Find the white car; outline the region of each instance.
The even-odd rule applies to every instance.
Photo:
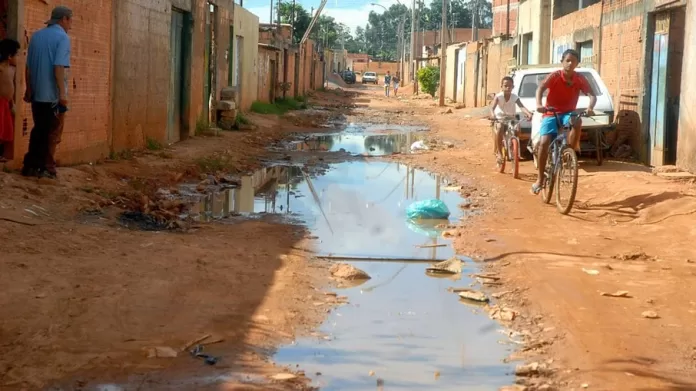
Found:
[[[374,72],[365,72],[362,76],[362,82],[363,84],[370,83],[377,84],[378,82],[378,78],[376,73]]]
[[[613,123],[615,111],[612,98],[605,84],[597,72],[590,68],[577,68],[576,72],[585,77],[591,88],[597,97],[597,103],[594,109],[597,116],[583,119],[583,129],[606,127]],[[536,108],[536,90],[541,83],[550,73],[560,70],[560,67],[540,67],[515,70],[512,75],[514,82],[513,92],[519,96],[521,101],[528,110],[535,112]],[[520,139],[523,143],[530,138],[534,139],[533,135],[538,135],[542,114],[535,113],[531,122],[523,118],[520,123],[521,131]],[[581,93],[576,109],[586,109],[589,105],[589,98]],[[545,104],[548,91],[546,91],[541,103]],[[521,110],[517,107],[517,112],[521,115]],[[525,149],[523,144],[521,150]]]

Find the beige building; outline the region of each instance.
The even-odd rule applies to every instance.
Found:
[[[236,88],[238,100],[237,107],[243,110],[248,110],[253,102],[258,98],[258,53],[259,31],[259,17],[242,7],[236,6],[234,10],[232,33],[234,35],[233,39],[230,68],[230,73],[232,77],[230,85]]]
[[[518,63],[522,65],[548,64],[551,60],[550,54],[551,46],[552,8],[552,0],[528,0],[520,3],[518,10],[517,33]]]

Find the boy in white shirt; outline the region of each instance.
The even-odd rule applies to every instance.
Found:
[[[514,81],[512,77],[507,76],[502,79],[501,85],[502,91],[495,96],[490,107],[491,113],[491,119],[500,119],[506,116],[514,116],[516,113],[516,107],[519,107],[528,119],[531,119],[532,114],[522,103],[517,95],[512,93],[514,86]],[[501,149],[506,125],[500,121],[495,124],[496,128],[496,133],[494,136],[494,141],[496,156],[500,163],[502,158]]]

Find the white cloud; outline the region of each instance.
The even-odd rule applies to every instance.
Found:
[[[322,14],[333,17],[338,23],[342,23],[346,25],[350,28],[353,34],[357,26],[364,28],[368,22],[368,16],[371,11],[378,13],[382,13],[385,11],[379,6],[373,6],[369,2],[363,5],[352,7],[351,8],[343,6],[335,0],[327,2]],[[250,7],[246,9],[259,17],[260,23],[268,23],[270,15],[269,6],[263,6],[259,7]],[[399,3],[395,0],[377,0],[372,2],[388,8],[392,5]],[[411,5],[411,1],[407,0],[400,0],[402,4],[406,5],[410,9]]]

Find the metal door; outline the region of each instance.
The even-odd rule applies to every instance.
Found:
[[[181,136],[182,96],[183,72],[183,42],[184,14],[173,9],[171,19],[170,42],[170,95],[169,104],[168,133],[167,139],[168,143],[174,143],[179,141]]]
[[[666,116],[665,106],[666,100],[668,52],[669,48],[669,13],[656,15],[656,27],[653,44],[652,76],[651,85],[650,114],[650,134],[652,143],[651,160],[651,166],[660,166],[664,164],[665,152],[665,134],[666,128],[665,124]]]

